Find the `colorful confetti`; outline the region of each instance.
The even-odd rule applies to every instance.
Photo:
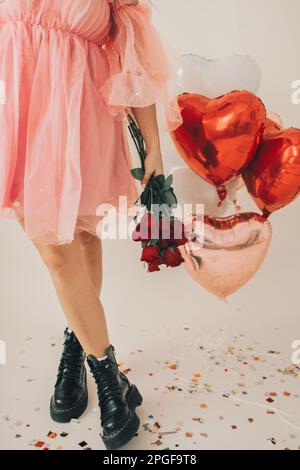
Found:
[[[243,333],[235,335],[229,345],[220,341],[212,341],[202,336],[200,341],[191,327],[183,327],[181,335],[185,337],[186,344],[171,341],[166,354],[162,357],[150,348],[138,345],[124,358],[122,372],[130,375],[133,382],[141,385],[145,399],[141,415],[142,424],[131,448],[154,449],[199,449],[212,448],[215,441],[250,443],[249,447],[253,447],[252,438],[261,449],[300,450],[300,400],[299,391],[300,367],[288,364],[287,357],[276,348],[264,347],[263,342],[251,340]],[[0,435],[12,439],[16,446],[46,451],[57,450],[88,450],[101,448],[99,410],[95,402],[92,406],[92,411],[66,425],[54,427],[49,431],[49,403],[40,396],[40,379],[27,351],[19,348],[19,358],[14,369],[19,371],[22,387],[26,381],[30,384],[28,392],[36,401],[31,400],[28,413],[23,412],[27,405],[22,396],[14,396],[14,406],[0,411]],[[48,342],[49,349],[62,343],[57,337]],[[9,381],[11,369],[0,369],[6,372],[5,380]],[[48,429],[39,429],[43,420]],[[30,346],[34,347],[35,339],[30,338]],[[147,365],[147,370],[143,369],[142,359]],[[31,376],[27,376],[29,368]]]

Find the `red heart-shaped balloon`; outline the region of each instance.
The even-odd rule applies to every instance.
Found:
[[[270,122],[267,128],[261,145],[254,160],[250,164],[244,172],[243,177],[249,192],[258,206],[266,217],[275,211],[280,209],[292,202],[300,194],[300,129],[291,128],[284,130],[280,129],[280,126],[275,126]]]
[[[253,158],[262,139],[266,117],[266,109],[261,100],[251,92],[243,91],[235,91],[215,99],[210,99],[201,95],[186,93],[178,97],[179,104],[184,123],[172,133],[172,137],[179,152],[188,165],[200,176],[210,183],[216,186],[222,200],[226,197],[226,191],[224,185],[239,175]]]

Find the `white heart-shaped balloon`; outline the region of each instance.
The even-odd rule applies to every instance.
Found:
[[[237,193],[241,187],[242,178],[238,178],[227,185],[228,198],[221,204],[217,193],[214,187],[201,178],[186,165],[182,166],[177,166],[171,169],[170,173],[173,175],[173,185],[177,198],[178,202],[181,206],[186,205],[185,210],[192,213],[197,211],[197,205],[202,204],[205,214],[218,217],[224,216],[229,209],[232,209],[232,204],[236,199]]]
[[[261,81],[261,70],[257,62],[249,56],[245,55],[233,55],[225,58],[215,59],[208,59],[199,55],[187,54],[180,57],[174,64],[174,71],[172,85],[173,93],[180,94],[185,92],[196,93],[212,98],[225,94],[234,90],[245,90],[254,92],[258,91]]]

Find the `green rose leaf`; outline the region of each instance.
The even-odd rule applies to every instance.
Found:
[[[173,175],[169,175],[166,180],[165,183],[167,186],[171,187],[173,183]]]
[[[154,190],[158,191],[162,188],[160,188],[159,180],[158,182],[157,177],[152,177],[151,181],[151,185]]]
[[[169,191],[165,191],[163,192],[163,196],[164,202],[170,206],[176,205],[177,204],[177,200],[175,195],[170,189]]]
[[[156,181],[159,187],[159,189],[163,189],[164,185],[166,181],[165,176],[163,175],[159,175],[155,177],[155,181]]]
[[[172,187],[169,191],[173,196],[173,197],[175,200],[174,204],[177,204],[178,201],[176,196],[174,192],[174,190]]]
[[[131,169],[131,173],[133,177],[139,181],[142,181],[144,177],[144,170],[141,168],[134,168],[136,169]]]
[[[147,206],[147,205],[150,200],[151,192],[150,187],[151,186],[147,185],[141,196],[141,203],[143,206]]]

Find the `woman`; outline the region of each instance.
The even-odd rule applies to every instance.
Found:
[[[3,215],[15,214],[28,236],[33,242],[50,274],[69,325],[65,332],[65,342],[50,408],[52,418],[58,422],[67,422],[83,413],[87,405],[85,357],[97,384],[101,413],[102,437],[107,449],[117,448],[127,443],[137,432],[139,420],[135,410],[143,401],[137,388],[119,371],[108,334],[103,307],[99,299],[102,280],[101,240],[97,236],[97,209],[103,202],[117,206],[119,196],[127,196],[129,205],[136,199],[136,189],[130,173],[130,160],[124,135],[124,118],[127,108],[131,109],[143,134],[147,148],[146,170],[143,184],[147,183],[152,174],[162,174],[163,168],[156,113],[157,103],[166,107],[168,125],[174,128],[181,122],[177,104],[169,102],[166,86],[169,76],[169,67],[158,35],[151,25],[149,2],[133,0],[1,0],[0,5],[0,79],[5,85],[5,104],[0,107],[1,146],[0,151],[0,207]]]

